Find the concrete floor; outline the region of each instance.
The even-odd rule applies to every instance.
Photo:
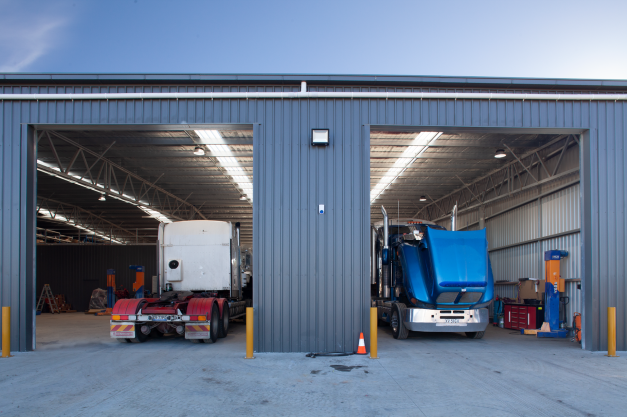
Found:
[[[223,415],[398,415],[435,416],[458,415],[507,416],[536,416],[625,415],[627,411],[627,352],[619,358],[607,358],[603,354],[583,351],[569,340],[541,339],[513,334],[508,330],[490,327],[483,340],[470,340],[459,334],[413,334],[405,341],[394,340],[388,328],[381,328],[379,336],[379,360],[360,356],[310,359],[303,354],[257,354],[255,360],[244,360],[244,325],[234,324],[230,335],[214,345],[196,344],[173,338],[152,339],[143,344],[123,344],[108,338],[108,318],[74,313],[61,315],[45,314],[37,318],[37,352],[15,353],[14,358],[0,359],[0,415],[65,416],[189,416],[215,414],[217,410]]]

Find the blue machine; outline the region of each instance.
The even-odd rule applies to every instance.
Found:
[[[115,288],[115,270],[113,269],[108,269],[107,272],[107,306],[108,308],[112,308],[115,303],[115,292],[114,294]]]
[[[563,258],[568,256],[568,252],[559,250],[551,250],[545,252],[545,275],[546,279],[545,286],[545,316],[544,321],[550,325],[550,332],[538,332],[536,337],[555,338],[566,338],[568,335],[568,330],[564,329],[560,329],[560,294],[559,287],[563,285],[563,281],[559,275],[560,261]]]
[[[136,280],[133,285],[133,289],[135,292],[135,298],[144,298],[144,267],[136,265],[130,265],[128,269],[132,269],[136,271]]]

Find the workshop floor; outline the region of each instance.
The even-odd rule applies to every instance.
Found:
[[[490,327],[483,340],[470,340],[460,334],[413,334],[405,341],[394,340],[388,328],[381,328],[379,335],[379,360],[372,360],[365,356],[308,359],[304,354],[256,354],[255,360],[244,360],[245,327],[235,323],[228,337],[213,345],[199,344],[172,338],[152,339],[142,344],[123,344],[108,338],[108,318],[74,313],[53,316],[48,314],[37,317],[37,350],[0,360],[0,415],[41,416],[136,416],[255,415],[332,415],[370,416],[375,415],[434,416],[458,415],[483,416],[597,416],[625,415],[627,386],[627,352],[619,358],[607,358],[601,353],[586,352],[570,340],[543,339],[515,334],[511,331]]]

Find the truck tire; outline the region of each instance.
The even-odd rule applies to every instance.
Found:
[[[406,308],[405,304],[401,303],[395,303],[392,307],[391,312],[390,325],[392,329],[393,333],[393,337],[396,339],[406,339],[409,333],[408,329],[404,326],[403,319],[405,316]]]
[[[465,332],[465,333],[468,338],[475,339],[481,339],[484,335],[485,332],[483,331],[479,332]]]
[[[214,302],[211,310],[210,327],[210,339],[200,339],[205,343],[214,343],[217,341],[219,332],[220,320],[219,307],[217,302]]]
[[[218,337],[223,338],[227,336],[229,328],[230,316],[230,309],[228,303],[229,302],[225,302],[223,306],[222,317],[219,321]]]

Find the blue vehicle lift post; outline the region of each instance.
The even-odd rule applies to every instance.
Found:
[[[144,298],[144,266],[130,265],[128,269],[132,269],[136,271],[136,279],[133,285],[133,289],[135,292],[135,298]]]
[[[568,335],[568,330],[564,329],[560,329],[560,292],[564,292],[565,283],[560,274],[560,260],[568,255],[568,251],[553,250],[545,251],[545,323],[549,324],[550,332],[538,332],[536,337],[553,338],[566,338]]]

